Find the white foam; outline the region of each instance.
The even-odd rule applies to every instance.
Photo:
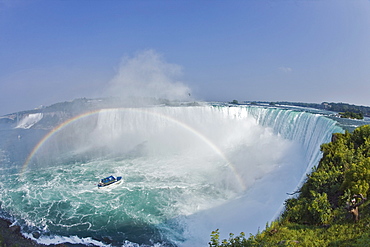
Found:
[[[95,246],[104,247],[108,247],[112,246],[110,244],[108,245],[101,242],[93,239],[89,237],[87,238],[80,238],[76,236],[67,236],[69,237],[63,236],[59,236],[55,235],[51,236],[40,236],[39,238],[35,238],[32,234],[24,233],[23,234],[25,237],[33,240],[40,244],[48,245],[55,244],[62,244],[66,243],[75,244],[81,244],[89,246],[89,245],[93,244]]]

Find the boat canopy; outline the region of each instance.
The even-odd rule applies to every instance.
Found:
[[[101,183],[105,184],[108,183],[109,183],[116,180],[117,179],[113,176],[109,176],[109,177],[102,179],[101,178]]]

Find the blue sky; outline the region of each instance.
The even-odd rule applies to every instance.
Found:
[[[319,0],[299,1],[282,0],[271,1],[167,0],[134,1],[130,0],[0,0],[0,115],[82,97],[116,96],[141,92],[146,96],[190,95],[195,99],[209,101],[253,100],[315,102],[332,101],[370,106],[370,0],[324,1]]]

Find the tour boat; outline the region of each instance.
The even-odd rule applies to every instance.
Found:
[[[117,178],[113,176],[111,176],[101,179],[100,183],[98,185],[99,190],[100,188],[104,188],[114,185],[116,185],[122,182],[122,177],[117,177]]]

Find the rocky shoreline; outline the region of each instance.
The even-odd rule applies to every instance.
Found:
[[[12,246],[33,247],[45,247],[46,245],[40,244],[30,239],[23,236],[20,231],[20,227],[16,225],[12,225],[10,221],[3,219],[0,218],[0,246]],[[62,247],[66,247],[68,246],[63,244],[59,244],[57,245],[48,245],[49,246]]]
[[[54,244],[48,245],[40,244],[33,240],[25,237],[21,234],[19,225],[14,225],[9,221],[5,219],[0,218],[0,245],[1,247],[6,246],[27,247],[46,247],[44,246],[61,247],[81,246],[83,245],[63,244]]]

